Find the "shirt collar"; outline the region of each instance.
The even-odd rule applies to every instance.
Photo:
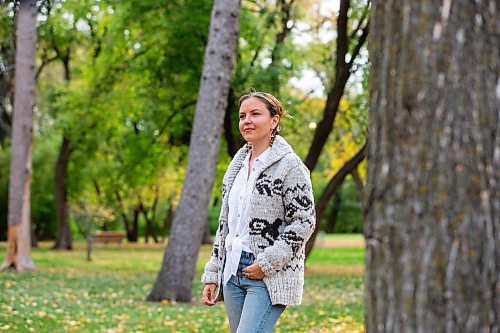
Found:
[[[263,165],[268,161],[271,147],[269,147],[255,159],[254,162],[260,165]],[[249,151],[245,157],[245,158],[243,161],[243,166],[246,168],[248,168],[249,161],[251,153],[251,151]]]
[[[256,158],[255,161],[258,162],[265,164],[267,162],[271,147],[268,147],[265,151]]]

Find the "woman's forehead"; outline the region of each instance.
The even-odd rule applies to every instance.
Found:
[[[243,111],[250,111],[254,109],[258,109],[260,110],[267,109],[266,105],[263,101],[256,97],[250,97],[242,102],[240,108],[240,112]]]

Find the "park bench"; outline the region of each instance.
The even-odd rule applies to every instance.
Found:
[[[125,233],[120,231],[101,231],[101,232],[93,234],[92,237],[92,241],[96,243],[102,243],[106,244],[111,243],[116,243],[121,244],[121,243],[125,236]]]

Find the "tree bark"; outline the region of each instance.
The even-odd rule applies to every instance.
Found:
[[[283,57],[283,53],[284,43],[286,38],[292,30],[293,26],[288,24],[291,18],[291,13],[295,0],[291,0],[288,2],[285,0],[279,0],[276,5],[280,9],[276,8],[276,15],[279,19],[280,32],[275,36],[275,44],[271,53],[271,63],[269,66],[269,70],[271,74],[271,88],[273,94],[279,95],[280,87],[280,73],[281,61]]]
[[[233,123],[232,119],[233,107],[235,102],[234,92],[231,87],[228,96],[228,102],[226,108],[223,125],[224,129],[224,136],[226,140],[227,145],[227,149],[228,155],[232,158],[237,153],[238,149],[242,146],[241,139],[233,134]]]
[[[365,233],[366,240],[365,315],[367,332],[500,332],[500,204],[499,200],[500,162],[500,130],[499,123],[500,95],[500,44],[498,25],[498,0],[472,1],[402,1],[373,2],[370,48],[371,61],[370,122],[367,184],[366,188]]]
[[[67,133],[64,133],[55,170],[55,187],[56,209],[57,228],[55,244],[53,248],[59,250],[72,250],[72,235],[69,223],[69,210],[67,196],[67,185],[68,167],[72,151],[73,150],[70,137]],[[57,57],[62,62],[64,70],[64,79],[67,83],[71,80],[70,61],[70,49],[68,46],[64,53],[58,48],[53,31],[51,28],[51,37],[53,49],[55,50]]]
[[[154,215],[155,203],[151,209],[147,209],[143,204],[141,199],[139,206],[140,210],[142,213],[144,217],[146,223],[145,238],[145,242],[148,243],[149,241],[149,236],[153,237],[153,242],[158,243],[158,239],[154,230],[154,225],[153,227],[154,219]],[[153,211],[153,217],[151,218],[147,215],[150,210]]]
[[[175,211],[173,205],[173,198],[172,196],[169,200],[169,206],[163,224],[163,232],[162,237],[163,235],[163,241],[166,241],[168,237],[171,227],[175,213]]]
[[[140,210],[140,208],[138,204],[134,206],[134,217],[131,223],[128,217],[127,212],[123,204],[123,201],[119,192],[116,188],[114,192],[116,200],[118,203],[120,214],[122,217],[127,236],[127,241],[135,244],[138,240],[138,225]]]
[[[35,102],[35,53],[37,41],[36,20],[36,0],[22,0],[20,4],[17,25],[17,38],[14,106],[12,134],[12,145],[9,186],[8,239],[7,253],[2,268],[15,267],[17,271],[31,270],[36,269],[31,257],[31,240],[30,187],[32,175],[32,138],[33,126],[32,121]]]
[[[168,244],[165,253],[162,265],[153,289],[146,299],[150,301],[160,301],[164,299],[186,302],[191,301],[192,291],[192,282],[194,275],[196,262],[205,226],[208,206],[214,181],[216,162],[218,157],[223,121],[231,79],[232,68],[239,28],[240,0],[215,0],[212,11],[208,42],[205,52],[205,60],[200,85],[199,95],[191,137],[187,169],[179,205],[176,211]]]
[[[130,228],[131,229],[127,229],[127,238],[128,242],[132,242],[137,243],[138,241],[139,233],[138,229],[139,223],[139,218],[140,210],[138,205],[137,204],[134,208],[133,213],[133,217],[132,224]]]
[[[60,151],[55,170],[55,191],[56,207],[57,229],[55,244],[53,248],[59,250],[72,250],[72,235],[69,223],[69,210],[67,202],[67,194],[66,185],[68,165],[71,152],[71,144],[68,136],[64,135],[61,145]]]
[[[333,197],[332,204],[332,211],[328,219],[326,228],[325,232],[328,234],[332,234],[334,233],[340,206],[342,200],[340,188]]]
[[[343,166],[334,176],[330,181],[320,198],[316,205],[316,219],[318,222],[314,231],[309,240],[307,241],[305,251],[306,258],[308,258],[312,250],[317,234],[319,231],[320,227],[319,227],[322,217],[331,197],[336,193],[343,183],[346,176],[352,172],[364,159],[366,155],[367,148],[367,144],[365,144],[360,151]]]
[[[364,185],[362,180],[360,176],[357,168],[356,168],[351,172],[351,176],[352,176],[358,190],[359,197],[362,207],[364,207],[365,198],[364,197]]]

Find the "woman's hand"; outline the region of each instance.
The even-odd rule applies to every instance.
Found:
[[[250,279],[257,280],[263,279],[265,276],[264,272],[261,270],[260,265],[259,265],[257,260],[255,260],[253,264],[247,267],[242,269],[242,271],[243,275]]]
[[[208,283],[204,285],[202,296],[202,300],[204,305],[211,306],[215,305],[215,291],[217,287],[217,284],[213,283]]]

